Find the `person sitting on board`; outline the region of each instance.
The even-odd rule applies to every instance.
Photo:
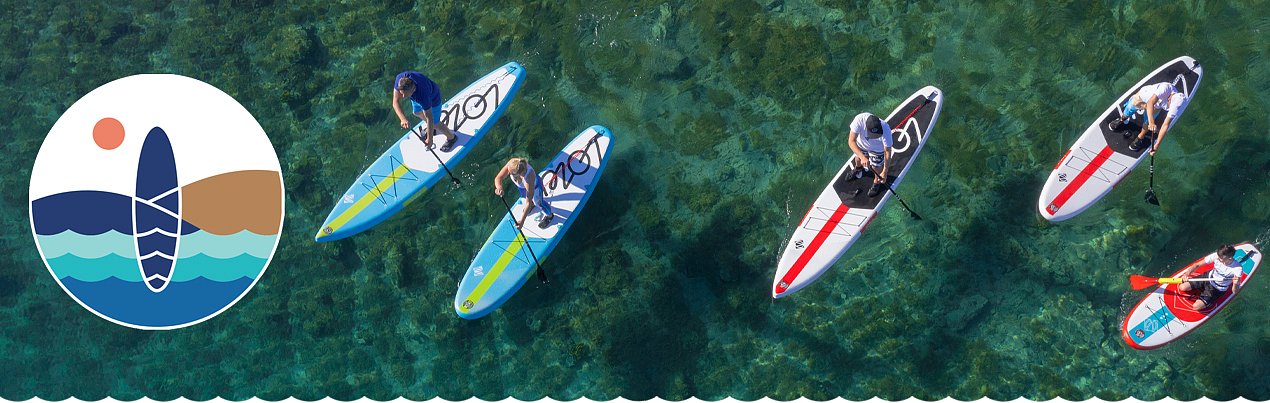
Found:
[[[526,158],[517,157],[510,159],[496,175],[494,180],[495,192],[500,198],[503,194],[502,177],[508,177],[515,184],[522,198],[532,192],[533,197],[526,198],[522,217],[517,221],[513,215],[517,228],[521,227],[535,205],[541,206],[544,215],[538,222],[538,228],[543,229],[548,227],[554,218],[552,208],[543,198],[545,190],[536,172],[529,164]]]
[[[1217,252],[1216,256],[1210,256],[1203,260],[1195,263],[1179,274],[1178,278],[1189,278],[1193,271],[1205,264],[1212,264],[1213,268],[1206,273],[1208,279],[1215,279],[1206,281],[1190,280],[1179,285],[1179,290],[1183,292],[1197,291],[1199,298],[1194,302],[1193,307],[1196,311],[1202,310],[1210,306],[1219,297],[1223,296],[1227,291],[1236,292],[1240,289],[1239,280],[1242,275],[1243,269],[1241,264],[1234,260],[1235,248],[1229,245],[1223,245]]]
[[[889,124],[870,113],[866,112],[856,115],[849,125],[849,145],[854,155],[856,168],[853,173],[853,179],[863,177],[863,171],[867,170],[874,173],[874,182],[868,193],[868,197],[874,197],[884,190],[894,142],[894,137]]]
[[[1137,94],[1125,103],[1121,113],[1121,118],[1109,123],[1109,127],[1114,133],[1123,130],[1125,125],[1136,114],[1144,114],[1147,125],[1143,127],[1137,135],[1137,139],[1128,147],[1133,151],[1137,151],[1143,148],[1150,140],[1151,147],[1149,151],[1151,155],[1155,154],[1160,142],[1176,118],[1185,109],[1189,98],[1170,83],[1164,82],[1142,87]],[[1163,122],[1157,125],[1156,120],[1158,114],[1161,109],[1167,109],[1167,114]],[[1128,137],[1132,133],[1126,132],[1123,136]],[[1151,139],[1147,137],[1148,133],[1152,134]]]
[[[425,145],[430,149],[433,145],[432,135],[438,132],[445,135],[448,141],[440,147],[442,152],[449,152],[458,138],[449,127],[439,123],[442,101],[442,96],[439,88],[436,83],[421,73],[410,71],[406,71],[397,75],[394,81],[393,100],[393,108],[400,121],[400,126],[404,129],[410,129],[411,126],[401,107],[400,102],[403,98],[409,100],[413,108],[413,114],[420,118],[425,124],[422,137]]]

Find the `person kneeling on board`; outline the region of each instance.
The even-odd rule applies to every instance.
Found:
[[[418,72],[406,71],[397,75],[394,81],[393,100],[393,108],[400,121],[400,126],[404,129],[410,129],[410,123],[403,112],[399,102],[404,98],[409,100],[413,108],[413,114],[420,118],[425,124],[422,137],[424,143],[430,150],[433,145],[432,136],[438,132],[445,135],[447,139],[446,143],[441,146],[441,152],[450,152],[458,138],[449,127],[439,123],[442,101],[442,95],[438,85],[428,77]]]
[[[517,229],[522,226],[535,205],[541,206],[544,214],[537,224],[540,229],[548,228],[554,217],[551,207],[543,198],[545,190],[536,172],[528,163],[526,158],[515,157],[510,159],[496,175],[494,182],[495,192],[500,198],[503,194],[502,178],[506,176],[516,185],[522,198],[526,198],[525,205],[521,218],[515,221]],[[532,193],[532,197],[525,196]]]
[[[885,189],[888,169],[891,159],[894,136],[889,125],[871,113],[865,112],[857,115],[851,122],[849,126],[849,144],[854,156],[856,168],[853,173],[853,179],[862,177],[865,170],[872,172],[874,177],[873,185],[867,193],[868,197],[875,197]]]
[[[1127,123],[1136,114],[1143,114],[1147,124],[1138,132],[1136,141],[1130,145],[1130,150],[1137,151],[1150,144],[1150,154],[1154,155],[1162,139],[1176,118],[1186,106],[1189,98],[1170,83],[1164,82],[1145,86],[1129,100],[1125,104],[1121,111],[1121,118],[1108,123],[1110,128],[1113,132],[1122,131]],[[1168,111],[1163,123],[1157,125],[1156,120],[1158,114],[1163,109]],[[1127,138],[1131,133],[1126,131],[1123,135]],[[1149,139],[1148,133],[1152,134]]]
[[[1229,245],[1223,245],[1218,251],[1215,257],[1211,256],[1190,266],[1177,277],[1182,278],[1189,278],[1193,271],[1205,264],[1213,264],[1213,269],[1206,273],[1209,279],[1214,279],[1209,281],[1190,280],[1179,285],[1179,290],[1183,292],[1198,292],[1198,299],[1193,303],[1193,308],[1197,311],[1207,308],[1218,298],[1228,292],[1237,292],[1240,286],[1237,280],[1241,277],[1243,269],[1242,265],[1234,260],[1235,248]]]

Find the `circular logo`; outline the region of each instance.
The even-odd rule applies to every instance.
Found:
[[[278,159],[266,134],[252,115],[229,95],[199,80],[177,75],[137,75],[119,79],[95,89],[73,104],[57,121],[42,144],[31,172],[30,215],[36,244],[49,271],[68,295],[94,314],[117,324],[140,329],[174,329],[196,324],[221,313],[241,299],[263,274],[278,244],[284,210],[283,183]]]

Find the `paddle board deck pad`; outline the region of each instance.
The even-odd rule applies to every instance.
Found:
[[[1193,310],[1193,305],[1199,296],[1194,292],[1183,292],[1178,289],[1179,284],[1167,284],[1158,287],[1139,302],[1130,312],[1121,325],[1121,334],[1126,343],[1135,349],[1146,350],[1158,348],[1177,340],[1198,328],[1219,312],[1233,299],[1236,292],[1230,291],[1216,298],[1211,306],[1199,311]],[[1245,286],[1262,260],[1262,255],[1254,245],[1246,243],[1236,246],[1234,259],[1242,265],[1243,273],[1239,281],[1241,286]],[[1208,278],[1205,274],[1212,269],[1213,264],[1203,264],[1192,273],[1198,278]],[[1174,273],[1173,277],[1179,276],[1186,268]],[[1204,261],[1205,257],[1195,262]]]
[[[448,175],[437,158],[453,169],[485,135],[503,113],[525,79],[525,69],[516,62],[510,62],[473,83],[442,105],[439,122],[453,130],[458,138],[450,152],[442,152],[439,146],[445,143],[445,136],[436,131],[432,132],[435,156],[424,145],[419,134],[425,125],[422,121],[398,140],[363,172],[340,198],[315,236],[316,241],[321,242],[338,240],[365,231],[397,213],[417,195]]]
[[[884,191],[872,197],[867,196],[874,178],[868,173],[855,179],[855,158],[851,158],[838,172],[812,205],[789,240],[779,262],[773,283],[772,296],[778,298],[791,294],[814,281],[830,267],[855,242],[891,196],[891,191]],[[899,185],[926,141],[943,105],[943,94],[937,87],[928,86],[916,92],[894,110],[886,119],[891,127],[904,130],[894,140],[889,182],[893,187]],[[901,121],[915,110],[912,116],[901,128]],[[840,137],[847,142],[848,135],[844,133]]]
[[[578,135],[547,165],[540,167],[540,178],[545,188],[544,201],[550,205],[556,218],[546,229],[539,229],[537,222],[544,212],[536,205],[522,227],[525,238],[515,229],[513,216],[505,215],[474,259],[460,283],[454,304],[456,313],[464,319],[476,319],[488,314],[506,302],[535,272],[535,255],[538,262],[543,262],[569,228],[592,193],[607,163],[612,145],[612,132],[601,126],[592,126]],[[518,216],[523,212],[523,197],[510,210]],[[531,250],[526,248],[526,237]]]
[[[1141,127],[1136,121],[1143,117],[1133,118],[1134,122],[1119,132],[1113,132],[1107,125],[1120,117],[1120,108],[1144,86],[1164,82],[1171,82],[1180,91],[1186,94],[1189,103],[1198,87],[1204,69],[1191,57],[1184,56],[1167,63],[1149,74],[1126,92],[1101,115],[1082,135],[1057,163],[1046,181],[1038,200],[1038,208],[1042,216],[1051,221],[1062,221],[1081,213],[1107,194],[1147,156],[1149,146],[1135,152],[1129,149]],[[1161,122],[1167,112],[1161,110],[1156,121]],[[1171,124],[1175,125],[1181,116],[1180,112]]]

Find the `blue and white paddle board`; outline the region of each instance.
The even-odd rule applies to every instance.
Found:
[[[422,190],[427,189],[448,175],[439,161],[443,161],[451,169],[464,158],[500,117],[525,79],[525,69],[516,62],[510,62],[473,83],[443,104],[439,122],[452,129],[458,137],[454,146],[449,152],[441,152],[439,145],[445,142],[445,136],[433,132],[435,148],[429,152],[417,134],[426,125],[422,121],[379,157],[350,187],[340,198],[315,236],[316,241],[321,242],[338,240],[365,231],[390,217],[399,211]]]
[[[459,286],[454,305],[457,314],[466,319],[475,319],[486,315],[496,309],[521,288],[535,272],[535,259],[541,263],[554,248],[571,225],[592,193],[607,163],[612,145],[612,133],[603,126],[592,126],[581,133],[559,152],[548,165],[540,166],[540,178],[546,191],[543,199],[551,205],[555,218],[553,224],[541,230],[536,223],[544,212],[536,206],[522,228],[524,238],[516,229],[512,215],[505,215],[470,265]],[[519,214],[523,209],[521,200],[511,207],[512,212]]]

